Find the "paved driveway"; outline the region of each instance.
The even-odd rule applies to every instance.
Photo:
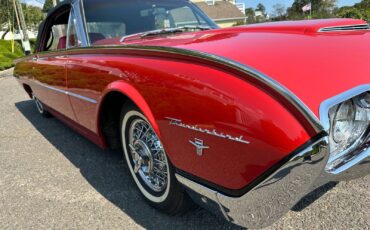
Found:
[[[12,77],[0,77],[0,229],[140,229],[144,228],[153,229],[238,229],[237,227],[214,217],[206,211],[200,209],[179,217],[169,217],[159,213],[147,205],[139,195],[130,177],[119,152],[103,151],[54,118],[46,119],[38,115],[33,104]],[[330,184],[314,192],[304,199],[290,212],[269,229],[303,228],[308,229],[346,229],[351,228],[370,229],[370,176],[353,181]]]

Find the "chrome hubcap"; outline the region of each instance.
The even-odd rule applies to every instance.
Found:
[[[129,146],[131,154],[133,166],[134,173],[140,176],[147,186],[156,192],[162,192],[166,187],[168,183],[168,176],[167,172],[168,166],[166,155],[162,145],[158,137],[153,130],[149,124],[145,121],[141,119],[135,119],[131,124],[129,131]]]

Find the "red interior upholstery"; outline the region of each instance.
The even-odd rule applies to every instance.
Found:
[[[100,33],[89,33],[90,42],[93,43],[97,41],[105,39],[104,35],[103,35]],[[67,48],[66,47],[67,36],[63,36],[59,38],[59,41],[57,47],[58,50]],[[73,34],[71,37],[70,44],[73,45],[72,43],[74,43]]]
[[[63,37],[60,37],[57,47],[58,51],[60,49],[65,49],[66,47],[66,36],[61,36]]]

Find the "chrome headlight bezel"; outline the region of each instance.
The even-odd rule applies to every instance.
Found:
[[[345,163],[354,157],[354,154],[363,151],[368,147],[368,143],[370,139],[370,105],[369,100],[370,96],[370,84],[357,87],[325,101],[320,105],[320,119],[325,130],[329,136],[329,142],[330,156],[326,167],[326,171],[334,174],[339,173],[347,167],[342,167]],[[343,169],[338,170],[339,166]],[[338,126],[338,121],[340,121]]]

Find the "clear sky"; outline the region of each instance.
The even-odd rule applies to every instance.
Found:
[[[269,13],[271,13],[273,5],[277,4],[278,3],[285,5],[285,7],[290,7],[294,1],[295,0],[238,0],[236,1],[242,3],[243,1],[246,5],[246,8],[252,7],[254,8],[260,3],[264,4],[266,6],[268,14]],[[339,7],[344,6],[351,6],[355,4],[356,3],[360,2],[360,0],[337,0],[338,5]]]

